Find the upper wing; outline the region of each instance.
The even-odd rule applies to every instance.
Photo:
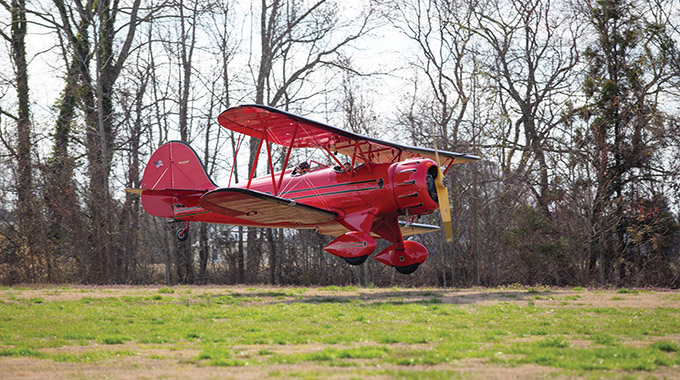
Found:
[[[357,134],[298,116],[270,107],[259,105],[245,105],[228,109],[218,117],[219,123],[224,127],[243,134],[288,147],[297,148],[313,148],[320,147],[325,148],[332,152],[337,152],[350,156],[356,155],[359,161],[386,162],[421,157],[435,159],[435,151],[431,149],[408,146],[385,141]],[[478,156],[445,151],[438,151],[444,165],[454,164],[479,160]]]
[[[211,191],[203,195],[199,201],[199,205],[207,210],[233,217],[262,224],[279,224],[286,223],[291,225],[312,226],[335,220],[337,216],[335,212],[299,203],[293,200],[278,197],[257,191],[239,188],[224,188]]]

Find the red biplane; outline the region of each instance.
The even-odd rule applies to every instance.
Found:
[[[413,273],[428,256],[427,248],[415,241],[403,240],[407,236],[439,230],[437,226],[413,223],[415,217],[433,212],[441,206],[443,220],[447,238],[452,239],[448,193],[442,182],[443,175],[454,164],[479,160],[478,156],[400,145],[356,134],[263,105],[246,105],[229,109],[218,116],[218,122],[225,128],[259,139],[258,153],[265,143],[270,175],[254,178],[255,164],[247,182],[224,188],[217,186],[208,176],[199,158],[190,146],[180,141],[167,142],[153,153],[144,172],[140,189],[125,189],[141,195],[143,208],[151,215],[185,221],[185,227],[177,231],[178,240],[187,239],[189,221],[272,228],[316,229],[317,233],[337,237],[323,249],[354,265],[363,264],[376,247],[375,238],[383,238],[393,243],[373,258],[405,274]],[[309,162],[304,162],[292,169],[288,166],[292,148],[313,148],[323,151],[333,164],[310,167]],[[274,172],[271,143],[284,146],[286,154],[282,172]],[[344,163],[338,158],[338,153],[347,157]]]

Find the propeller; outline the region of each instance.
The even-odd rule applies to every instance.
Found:
[[[443,179],[444,176],[441,167],[437,146],[435,141],[434,145],[436,164],[437,162],[437,176],[435,179],[435,184],[441,217],[447,241],[452,243],[453,239],[451,216],[448,189],[444,186]]]

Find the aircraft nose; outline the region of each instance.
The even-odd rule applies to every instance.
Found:
[[[434,167],[434,173],[437,173],[436,165],[432,160],[426,159],[416,159],[418,160],[404,161],[395,165],[393,180],[394,182],[394,193],[401,213],[404,214],[414,215],[427,214],[432,212],[438,208],[436,192],[436,174],[432,175],[431,170]]]

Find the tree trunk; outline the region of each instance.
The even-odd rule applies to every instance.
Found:
[[[201,223],[199,229],[199,270],[198,283],[203,284],[208,283],[207,265],[209,256],[208,235],[208,227],[205,223]]]
[[[277,250],[274,231],[272,228],[267,228],[267,238],[269,242],[269,282],[273,285],[277,283],[276,278],[277,261],[278,259],[277,254]]]
[[[11,4],[11,42],[12,58],[14,62],[18,108],[16,123],[17,127],[17,144],[16,148],[17,172],[17,220],[19,236],[19,245],[17,252],[10,256],[9,262],[14,279],[18,281],[18,274],[15,269],[19,261],[34,262],[37,246],[35,233],[39,233],[39,229],[33,227],[40,224],[36,218],[37,216],[33,185],[33,169],[31,156],[32,152],[29,98],[28,67],[26,57],[25,39],[27,31],[25,0],[13,0]],[[24,267],[24,279],[32,282],[37,280],[32,272],[28,267]]]
[[[73,48],[73,53],[66,76],[66,83],[62,94],[57,106],[58,114],[54,130],[54,143],[49,161],[45,173],[45,189],[44,194],[47,211],[49,218],[49,258],[52,262],[57,257],[71,256],[76,261],[76,265],[81,271],[85,269],[82,265],[84,233],[88,230],[83,219],[76,193],[76,185],[74,181],[75,159],[69,155],[69,147],[72,136],[72,126],[76,113],[83,80],[82,73],[86,72],[89,61],[89,51],[88,30],[89,22],[84,16],[78,23],[77,31],[71,44]],[[63,16],[67,13],[62,3],[55,2]]]

